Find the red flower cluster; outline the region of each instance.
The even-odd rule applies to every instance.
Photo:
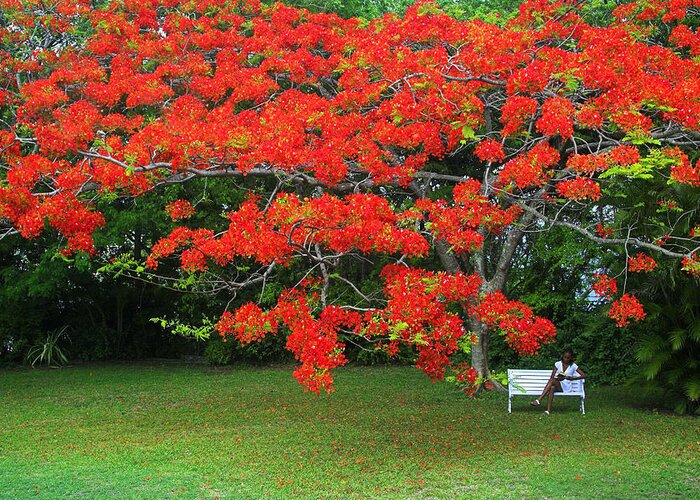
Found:
[[[233,319],[223,317],[224,324],[221,329],[232,330],[244,342],[261,340],[267,332],[276,333],[279,324],[285,324],[290,331],[286,346],[300,363],[293,375],[305,389],[318,394],[322,390],[333,392],[332,369],[348,362],[343,353],[345,345],[338,342],[338,331],[342,328],[359,330],[361,317],[358,313],[347,311],[335,306],[330,306],[324,309],[318,318],[314,318],[309,302],[301,290],[288,290],[280,298],[276,306],[267,314],[251,303],[246,305],[234,315]]]
[[[385,290],[388,300],[386,308],[367,315],[363,329],[364,336],[379,336],[415,345],[419,355],[415,366],[422,370],[434,381],[443,379],[445,369],[449,364],[449,356],[459,349],[458,343],[466,334],[462,321],[459,316],[447,310],[447,306],[451,301],[464,305],[471,303],[476,297],[481,281],[476,275],[437,273],[395,265],[385,267],[381,274],[385,280]]]
[[[557,193],[563,197],[572,200],[584,200],[589,199],[596,201],[600,199],[602,195],[600,185],[595,181],[591,179],[582,177],[578,177],[571,180],[561,181],[556,185]]]
[[[194,215],[195,211],[189,201],[185,200],[177,200],[168,204],[165,209],[169,216],[173,221],[188,218]]]
[[[600,155],[590,154],[586,155],[582,154],[572,154],[567,161],[567,167],[578,174],[589,175],[607,170],[608,166],[608,163],[606,155]]]
[[[625,166],[632,165],[638,163],[641,158],[637,147],[626,145],[620,145],[603,154],[572,154],[567,161],[567,167],[577,173],[583,175],[591,175],[598,172],[604,172],[614,165]]]
[[[536,354],[541,346],[546,343],[551,342],[556,334],[556,330],[553,324],[547,319],[535,316],[531,308],[521,302],[508,300],[501,292],[496,292],[483,297],[481,303],[472,308],[472,312],[478,316],[480,320],[489,326],[499,328],[504,334],[509,345],[517,352],[523,355],[531,355]]]
[[[647,255],[642,253],[638,253],[628,259],[628,270],[631,272],[650,272],[656,269],[657,265],[656,261],[651,257]]]
[[[670,41],[675,44],[680,48],[688,48],[693,56],[700,55],[700,37],[697,32],[695,34],[686,24],[679,24],[673,28],[670,37]]]
[[[614,294],[617,293],[617,284],[616,280],[602,273],[595,273],[593,276],[594,281],[592,285],[592,289],[596,295],[602,298],[607,299],[611,299]]]
[[[533,148],[511,160],[504,165],[499,175],[498,182],[498,186],[506,186],[513,182],[520,189],[531,187],[539,187],[549,180],[550,176],[549,168],[557,164],[560,158],[559,153],[552,147],[548,143],[543,141],[534,146]]]
[[[181,248],[189,249],[183,255],[192,259],[192,249],[199,257],[194,268],[204,269],[208,259],[224,265],[237,257],[252,258],[263,264],[274,262],[285,263],[295,255],[306,255],[307,249],[317,243],[327,249],[344,253],[356,249],[366,253],[398,253],[410,256],[421,256],[427,253],[429,246],[424,237],[414,230],[403,227],[403,220],[392,209],[386,199],[370,194],[354,194],[343,199],[327,194],[319,198],[300,199],[294,195],[283,194],[265,211],[260,210],[255,199],[244,202],[239,209],[229,214],[230,224],[227,231],[216,239],[211,232],[189,232],[184,228],[177,229],[154,245],[148,262],[151,267],[157,267],[157,260],[171,255]],[[192,209],[186,202],[181,200],[169,206],[170,213],[182,217],[191,213]],[[194,239],[188,237],[195,234],[199,235]]]
[[[687,155],[677,148],[668,148],[663,151],[676,163],[671,168],[671,179],[676,182],[680,183],[689,184],[696,187],[700,186],[700,165],[692,165]]]
[[[554,97],[546,100],[542,106],[542,116],[536,121],[536,129],[546,136],[551,136],[558,135],[565,139],[570,138],[573,134],[573,120],[574,108],[571,102],[567,99],[559,97]]]
[[[473,397],[478,387],[477,382],[479,377],[477,370],[473,367],[469,366],[466,362],[463,362],[453,367],[453,371],[455,374],[455,381],[458,387],[466,394],[470,397]]]
[[[483,139],[476,147],[474,152],[477,157],[483,161],[488,162],[499,162],[505,160],[505,153],[503,149],[503,145],[499,142],[492,139]]]
[[[684,257],[682,261],[682,269],[690,274],[695,277],[700,278],[700,257],[695,252],[689,257]]]
[[[666,23],[680,20],[684,18],[686,14],[686,9],[696,4],[695,0],[646,0],[643,2],[634,2],[616,7],[612,14],[619,20],[633,18],[639,21],[651,21],[659,19]]]
[[[92,235],[96,229],[104,225],[105,221],[101,213],[91,210],[89,206],[82,203],[70,192],[63,192],[52,197],[40,198],[33,197],[27,189],[11,189],[0,186],[0,217],[12,220],[23,236],[27,238],[36,238],[44,231],[46,223],[67,238],[67,245],[61,252],[67,256],[79,251],[92,255],[95,253]]]
[[[607,238],[613,235],[614,233],[614,229],[609,227],[604,226],[601,224],[597,224],[595,228],[595,231],[598,236],[602,238]]]
[[[636,297],[629,294],[624,294],[621,298],[613,302],[611,308],[608,312],[608,316],[616,321],[616,326],[623,327],[628,326],[631,320],[640,321],[647,315],[641,304]]]
[[[609,165],[617,165],[626,166],[633,165],[639,162],[641,159],[639,151],[637,147],[629,145],[622,145],[614,148],[604,155]]]
[[[520,132],[527,120],[534,116],[538,108],[538,102],[533,98],[515,95],[508,98],[502,109],[502,113],[501,120],[504,125],[501,134],[504,137],[515,135]]]
[[[228,312],[223,313],[219,321],[216,326],[217,331],[223,336],[232,334],[243,344],[262,340],[269,333],[274,334],[277,332],[278,324],[273,315],[262,311],[258,306],[252,303],[247,303],[236,310],[234,315]]]
[[[426,213],[432,225],[431,229],[434,235],[447,241],[455,252],[471,252],[481,247],[483,243],[483,237],[478,229],[485,229],[497,234],[505,227],[514,222],[521,213],[521,209],[516,206],[512,206],[505,210],[481,194],[481,183],[473,179],[456,185],[453,191],[454,206],[450,206],[442,200],[435,202],[425,199],[419,200],[416,204],[416,208]]]

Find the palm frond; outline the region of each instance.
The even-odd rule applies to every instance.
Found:
[[[684,386],[687,397],[692,401],[696,401],[700,400],[700,378],[694,377],[685,382]]]
[[[687,331],[684,329],[676,329],[669,332],[669,340],[673,351],[678,351],[682,349],[685,345],[687,336]]]

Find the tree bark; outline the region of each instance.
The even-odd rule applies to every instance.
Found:
[[[472,346],[471,354],[472,360],[472,367],[476,370],[480,377],[487,377],[489,372],[489,356],[488,358],[489,349],[490,335],[488,329],[485,324],[474,317],[470,315],[469,320],[470,329],[477,338],[477,343]]]
[[[438,257],[443,267],[448,273],[453,274],[460,272],[475,272],[482,280],[481,293],[487,294],[503,288],[507,279],[512,263],[514,254],[525,234],[523,229],[531,225],[536,218],[533,213],[525,212],[520,218],[519,227],[514,227],[505,235],[503,240],[499,243],[494,257],[495,265],[492,272],[488,272],[489,266],[487,265],[488,255],[485,248],[473,254],[471,261],[459,257],[451,252],[446,241],[435,239],[435,249]],[[489,373],[489,355],[490,333],[489,328],[477,318],[469,316],[468,322],[471,333],[475,335],[477,340],[471,351],[471,363],[480,376],[486,378]],[[414,184],[413,191],[418,197],[422,197],[423,193]],[[486,230],[481,228],[480,232],[486,238]]]
[[[515,227],[507,234],[497,254],[497,263],[491,276],[487,277],[486,253],[483,249],[475,255],[475,272],[484,280],[480,292],[485,293],[492,293],[504,287],[511,267],[515,251],[521,242],[525,233],[520,227]],[[471,331],[477,338],[476,344],[472,346],[471,356],[472,360],[472,365],[477,371],[480,376],[486,378],[489,373],[489,355],[490,333],[489,328],[475,317],[469,316],[469,323]],[[534,217],[527,213],[520,219],[521,227],[527,227],[533,222]]]

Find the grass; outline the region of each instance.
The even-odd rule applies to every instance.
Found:
[[[446,384],[432,384],[415,368],[345,368],[337,371],[335,393],[329,397],[304,393],[286,368],[211,369],[206,367],[151,363],[134,365],[99,365],[60,369],[0,371],[0,498],[114,497],[125,498],[222,498],[493,497],[700,497],[700,427],[696,418],[680,417],[638,407],[639,396],[621,388],[592,388],[586,404],[588,415],[579,415],[575,398],[556,398],[554,412],[548,417],[528,406],[528,397],[514,398],[514,414],[508,415],[505,395],[493,394],[469,401]]]

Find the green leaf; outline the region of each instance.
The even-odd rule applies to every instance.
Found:
[[[151,318],[150,321],[160,325],[163,328],[169,330],[173,335],[177,335],[189,338],[193,338],[197,341],[203,341],[208,339],[214,330],[214,322],[208,318],[203,317],[202,321],[202,325],[198,326],[189,325],[176,320],[169,320],[166,318],[159,318]]]
[[[477,137],[473,128],[466,125],[462,127],[462,134],[465,139],[473,139]]]
[[[700,342],[700,321],[696,321],[691,327],[689,330],[689,336],[692,340],[696,342]]]
[[[669,339],[673,350],[676,351],[682,349],[685,344],[686,338],[686,331],[682,329],[678,329],[670,332],[669,335]]]
[[[653,100],[645,99],[640,103],[650,110],[657,110],[661,111],[668,112],[676,111],[678,109],[673,107],[665,105],[659,104]]]
[[[640,130],[633,130],[628,133],[622,140],[625,142],[631,142],[632,144],[639,145],[648,144],[661,145],[661,142],[655,139],[648,133],[644,131]]]
[[[399,322],[392,325],[392,329],[396,332],[400,332],[405,331],[408,327],[409,325],[405,322]]]
[[[69,263],[73,262],[73,259],[64,255],[64,254],[59,251],[57,251],[52,258],[52,260],[61,260],[65,262]]]
[[[695,378],[690,380],[686,382],[685,387],[685,392],[689,399],[693,401],[696,401],[700,399],[700,379]]]
[[[658,352],[664,350],[665,344],[663,338],[656,336],[652,336],[641,339],[636,352],[637,360],[641,362],[647,362],[652,360]]]
[[[599,178],[606,178],[614,176],[622,176],[634,179],[652,179],[655,172],[671,167],[676,163],[676,160],[670,157],[660,150],[652,150],[649,155],[641,159],[639,162],[632,165],[614,165],[606,171],[601,174]]]
[[[463,338],[458,341],[458,346],[461,352],[462,352],[466,354],[470,354],[472,345],[471,341],[462,337]]]

